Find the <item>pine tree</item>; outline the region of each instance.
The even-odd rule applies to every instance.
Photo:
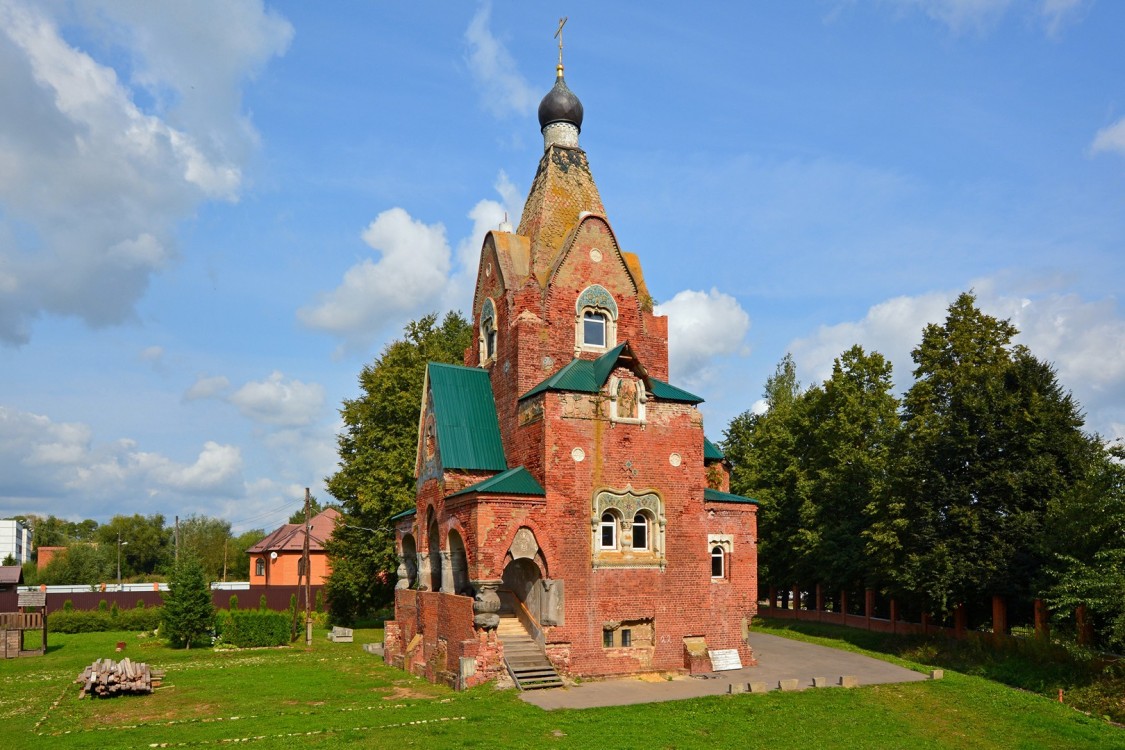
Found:
[[[175,647],[191,648],[192,643],[209,632],[213,626],[215,613],[210,590],[200,563],[191,556],[183,556],[173,568],[168,583],[168,591],[164,598],[162,621],[163,633]]]

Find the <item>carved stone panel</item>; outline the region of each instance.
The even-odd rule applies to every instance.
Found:
[[[521,527],[516,533],[510,549],[513,559],[533,559],[538,551],[539,547],[532,531],[526,527]]]

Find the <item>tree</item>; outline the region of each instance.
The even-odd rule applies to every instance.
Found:
[[[994,593],[1027,599],[1043,578],[1045,519],[1048,500],[1065,492],[1078,476],[1089,453],[1089,440],[1081,430],[1083,419],[1072,397],[1060,387],[1050,366],[1036,360],[1025,348],[1011,343],[1018,330],[1008,321],[988,316],[977,309],[973,295],[965,292],[949,307],[945,325],[927,325],[920,344],[913,352],[915,382],[905,396],[902,439],[894,456],[899,470],[893,499],[879,510],[872,536],[891,551],[884,561],[894,576],[892,587],[930,611],[945,612],[951,604],[982,599]]]
[[[80,522],[73,522],[58,518],[52,514],[46,517],[30,514],[22,518],[16,517],[29,526],[32,532],[33,554],[37,560],[38,547],[58,547],[67,546],[73,542],[85,542],[94,541],[94,534],[98,527],[98,523],[90,518]]]
[[[181,554],[180,561],[174,565],[168,583],[168,591],[164,598],[162,617],[163,632],[173,646],[190,648],[192,643],[209,632],[214,624],[214,610],[210,590],[201,565],[196,558]]]
[[[874,510],[889,491],[890,452],[899,427],[898,402],[893,394],[892,367],[878,352],[867,353],[857,344],[835,360],[832,375],[826,382],[814,406],[809,466],[811,488],[809,495],[815,499],[813,519],[815,543],[812,552],[821,581],[833,589],[855,590],[865,588],[878,578],[879,571],[872,569],[863,534],[868,530]]]
[[[164,572],[170,564],[172,531],[165,527],[165,517],[159,514],[147,516],[136,514],[130,516],[116,515],[107,523],[98,528],[95,535],[101,545],[113,548],[115,553],[120,540],[121,570],[123,578]]]
[[[266,537],[266,532],[260,528],[244,532],[230,540],[228,551],[228,561],[227,578],[235,580],[248,580],[250,573],[250,559],[247,553],[249,548]]]
[[[815,576],[813,561],[802,553],[816,544],[809,534],[811,517],[815,515],[810,502],[807,459],[810,425],[811,406],[819,394],[818,388],[801,393],[792,356],[787,354],[767,381],[763,395],[769,409],[760,415],[749,411],[735,418],[724,433],[723,450],[733,465],[731,488],[733,492],[759,500],[759,580],[784,587]]]
[[[335,508],[339,511],[340,505],[333,503],[326,503],[322,505],[315,496],[311,496],[309,506],[309,518],[317,515],[328,508]],[[303,504],[300,508],[292,513],[288,520],[288,524],[305,524],[305,508]]]
[[[55,556],[39,574],[38,578],[39,584],[56,585],[79,584],[92,586],[116,580],[115,552],[103,546],[86,542],[76,542],[69,545],[66,550]]]
[[[1120,652],[1125,649],[1125,466],[1121,462],[1125,457],[1121,444],[1110,448],[1098,446],[1098,455],[1091,461],[1085,474],[1069,491],[1050,501],[1048,513],[1052,558],[1047,567],[1050,580],[1047,600],[1055,609],[1070,610],[1084,604],[1097,625],[1095,629],[1105,646]]]
[[[179,528],[179,555],[181,559],[185,557],[194,557],[202,567],[205,574],[211,581],[221,579],[225,561],[228,565],[231,561],[228,543],[231,538],[231,525],[229,521],[200,515],[192,515],[180,521]]]
[[[345,430],[338,436],[339,470],[327,479],[328,492],[341,504],[343,517],[327,547],[333,571],[327,582],[328,599],[334,618],[344,622],[388,600],[397,570],[393,533],[388,529],[390,516],[413,506],[415,497],[414,474],[419,410],[426,362],[460,363],[473,338],[470,324],[458,313],[448,313],[439,326],[433,313],[405,326],[405,338],[389,344],[375,362],[364,367],[359,378],[361,397],[345,400],[341,413]]]

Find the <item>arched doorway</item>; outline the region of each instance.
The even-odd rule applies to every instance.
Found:
[[[540,619],[541,595],[542,588],[540,584],[542,577],[540,570],[533,560],[525,558],[518,558],[510,561],[505,567],[502,578],[503,582],[501,599],[502,605],[501,612],[512,612],[521,601],[528,611],[537,621]],[[506,592],[517,601],[512,601],[502,593]]]

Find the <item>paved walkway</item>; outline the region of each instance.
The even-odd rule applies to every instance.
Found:
[[[750,633],[750,644],[758,661],[758,666],[692,677],[678,676],[671,680],[647,678],[620,678],[584,683],[566,688],[523,692],[519,695],[524,701],[548,710],[568,708],[575,709],[676,700],[728,693],[731,683],[765,682],[771,689],[776,689],[779,680],[797,678],[801,688],[812,687],[814,677],[822,677],[835,685],[841,675],[855,676],[861,685],[928,680],[926,675],[863,655],[760,633]]]

